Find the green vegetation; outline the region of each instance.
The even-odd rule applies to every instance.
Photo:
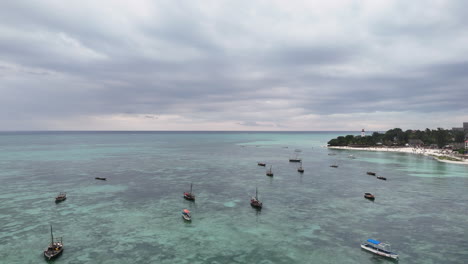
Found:
[[[372,135],[363,137],[351,135],[343,136],[333,139],[328,142],[328,146],[377,146],[381,145],[388,146],[405,146],[406,144],[415,145],[426,145],[424,146],[436,145],[440,148],[455,143],[460,143],[464,142],[465,136],[463,132],[459,131],[446,130],[442,128],[438,128],[435,130],[425,129],[427,130],[408,130],[404,131],[399,128],[395,128],[387,131],[388,132],[382,133],[374,132]]]
[[[440,160],[458,161],[459,162],[462,160],[455,158],[447,156],[440,156],[430,155],[433,157]]]

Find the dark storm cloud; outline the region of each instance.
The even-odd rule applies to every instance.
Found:
[[[125,114],[141,114],[147,120],[161,120],[160,115],[179,115],[189,119],[214,122],[230,120],[243,126],[260,126],[266,122],[275,122],[280,126],[295,116],[412,111],[417,113],[458,111],[466,109],[468,60],[464,40],[459,34],[466,31],[462,23],[465,19],[457,4],[449,4],[438,13],[426,12],[420,21],[414,15],[417,9],[402,12],[399,20],[394,18],[404,7],[405,2],[392,6],[376,7],[368,3],[361,4],[371,11],[341,17],[310,12],[322,8],[323,3],[317,2],[309,9],[283,3],[271,4],[271,11],[259,9],[256,2],[228,6],[202,7],[190,2],[179,4],[169,1],[156,4],[142,1],[129,6],[124,1],[112,9],[104,2],[100,3],[88,2],[79,6],[69,6],[59,2],[10,1],[0,3],[0,102],[2,106],[0,120],[24,120],[34,118],[62,119],[86,116]],[[294,12],[296,21],[287,12]],[[428,9],[441,7],[427,5]]]

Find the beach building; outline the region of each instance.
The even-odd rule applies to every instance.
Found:
[[[424,145],[423,141],[419,139],[409,139],[408,141],[408,145],[412,147],[420,147]]]
[[[468,140],[466,140],[465,143],[465,150],[468,150]]]
[[[361,132],[361,137],[365,137],[365,131],[363,128]]]
[[[468,122],[463,122],[463,127],[453,127],[452,130],[455,131],[459,131],[468,132]]]

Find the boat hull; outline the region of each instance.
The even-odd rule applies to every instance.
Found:
[[[301,159],[289,159],[289,162],[301,162]]]
[[[44,257],[49,260],[53,259],[61,255],[64,249],[63,250],[63,245],[62,245],[59,250],[49,250],[49,248],[47,248],[44,252]]]
[[[186,221],[191,221],[191,217],[186,215],[182,215],[182,218]]]
[[[395,253],[387,251],[371,246],[367,244],[361,244],[361,248],[367,251],[375,254],[381,256],[393,259],[398,260],[399,255]]]
[[[184,199],[192,201],[195,201],[195,196],[189,193],[184,193]]]

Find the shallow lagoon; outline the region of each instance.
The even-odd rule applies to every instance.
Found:
[[[299,133],[153,132],[48,133],[1,133],[0,139],[0,263],[46,263],[41,254],[49,241],[49,224],[54,224],[54,236],[63,236],[66,251],[55,263],[360,263],[392,263],[388,260],[361,250],[359,246],[364,239],[371,238],[390,242],[400,255],[400,263],[464,263],[468,258],[468,166],[441,163],[426,157],[408,154],[337,150],[322,148],[329,139],[348,133],[321,132]],[[295,149],[301,149],[305,172],[302,176],[296,170],[297,164],[287,162]],[[255,191],[256,185],[265,208],[259,212],[249,206],[249,198]],[[195,203],[183,200],[182,193],[190,187],[192,181],[197,198]],[[257,166],[257,160],[273,165],[274,178],[265,176],[265,168]],[[192,210],[193,223],[185,223],[180,215],[183,208]],[[54,198],[61,190],[67,192],[68,200],[55,205]],[[369,169],[387,177],[387,182],[365,174]],[[376,195],[375,203],[362,198],[365,191]],[[95,181],[96,177],[107,177],[108,181]],[[337,170],[328,166],[335,162],[339,164]],[[352,153],[357,159],[348,159]]]

